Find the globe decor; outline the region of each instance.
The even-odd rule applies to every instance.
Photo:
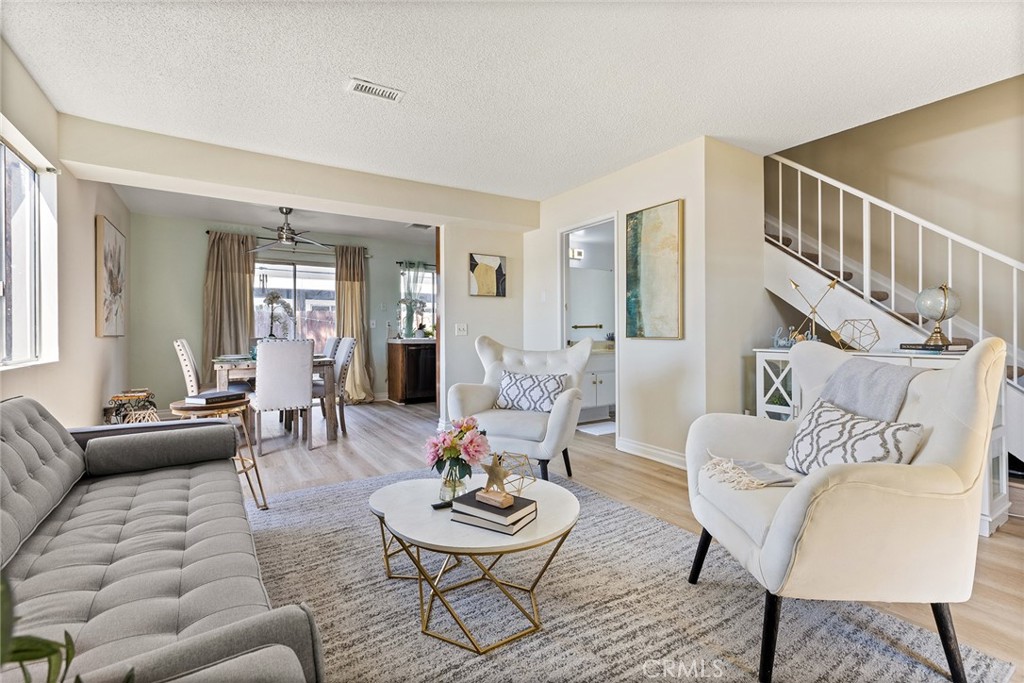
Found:
[[[490,447],[484,432],[479,430],[476,417],[453,419],[451,429],[439,431],[436,435],[428,439],[425,446],[425,452],[427,464],[441,474],[443,479],[439,497],[441,501],[447,502],[465,492],[465,484],[463,480],[472,473],[472,466],[480,463],[489,453]]]
[[[945,283],[937,287],[933,287],[922,290],[915,299],[915,309],[924,319],[934,321],[935,325],[931,334],[923,343],[928,346],[943,347],[950,345],[950,341],[943,333],[940,326],[943,321],[953,318],[960,309],[962,299]]]

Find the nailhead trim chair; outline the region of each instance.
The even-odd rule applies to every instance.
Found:
[[[200,386],[198,369],[188,341],[183,338],[172,341],[179,360],[185,381],[186,387],[186,396],[191,396],[215,390],[215,386]],[[228,390],[248,393],[253,390],[253,386],[247,382],[236,382],[229,383]]]
[[[257,391],[250,396],[250,405],[256,416],[256,446],[258,455],[262,455],[262,423],[261,416],[264,411],[297,411],[302,419],[303,431],[308,449],[312,449],[312,432],[310,425],[313,384],[312,376],[313,340],[277,340],[265,339],[258,342],[256,374]]]
[[[343,435],[347,435],[347,428],[345,420],[345,405],[346,401],[345,384],[356,342],[355,337],[340,338],[335,346],[334,357],[334,364],[336,383],[338,422]],[[326,418],[325,395],[325,385],[321,378],[313,382],[313,398],[319,399],[322,413]]]

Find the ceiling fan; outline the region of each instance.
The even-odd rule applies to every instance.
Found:
[[[250,250],[250,253],[278,247],[290,247],[293,249],[301,243],[313,245],[320,248],[326,249],[330,249],[331,247],[301,236],[309,231],[298,232],[289,224],[289,216],[292,212],[292,209],[288,207],[279,207],[279,211],[283,216],[283,224],[275,228],[269,228],[261,226],[263,229],[277,233],[276,241],[270,243]]]

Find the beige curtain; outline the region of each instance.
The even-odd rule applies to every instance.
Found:
[[[370,352],[367,316],[366,263],[364,247],[336,246],[336,261],[337,333],[339,337],[353,337],[356,341],[344,389],[348,403],[361,403],[374,401],[373,380],[374,374]]]
[[[209,231],[207,264],[204,288],[203,317],[203,353],[201,375],[204,382],[211,382],[214,378],[212,359],[218,355],[243,353],[248,351],[249,340],[254,333],[253,287],[254,283],[255,255],[250,251],[258,245],[255,236]]]

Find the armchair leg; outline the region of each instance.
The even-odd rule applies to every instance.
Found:
[[[932,603],[931,607],[949,667],[951,678],[954,683],[968,683],[963,665],[958,641],[956,636],[948,603]]]
[[[780,616],[781,598],[767,591],[765,597],[765,607],[761,651],[758,679],[760,683],[771,683]]]
[[[711,542],[713,537],[706,529],[702,529],[701,535],[697,546],[688,580],[689,584],[696,584],[697,582]]]
[[[562,450],[562,454],[567,474],[570,479],[572,476],[571,466],[570,464],[568,448]]]
[[[546,481],[548,480],[548,460],[538,460],[541,471],[541,478]]]

